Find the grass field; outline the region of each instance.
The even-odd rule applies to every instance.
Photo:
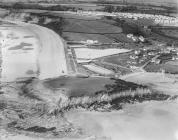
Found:
[[[151,72],[162,72],[160,71],[165,70],[166,73],[177,74],[178,74],[178,61],[170,61],[168,62],[164,63],[166,64],[155,64],[151,63],[146,66],[145,69],[146,71]]]
[[[77,41],[96,40],[97,40],[102,43],[110,43],[122,40],[126,40],[126,36],[122,35],[122,28],[118,27],[114,25],[113,24],[114,21],[110,20],[105,20],[101,19],[95,20],[97,19],[92,19],[89,17],[85,17],[81,18],[77,17],[73,16],[75,17],[66,18],[64,15],[65,20],[65,24],[66,23],[63,28],[63,35],[62,35],[66,40]]]
[[[80,20],[70,19],[68,20],[64,20],[66,21],[66,25],[64,25],[63,33],[64,32],[69,32],[86,33],[96,33],[101,34],[108,33],[106,34],[113,33],[121,33],[122,31],[122,29],[113,25],[102,22],[95,20],[97,21],[92,21],[88,20],[90,21]]]

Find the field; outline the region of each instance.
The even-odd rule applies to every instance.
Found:
[[[112,75],[115,73],[113,71],[106,69],[102,67],[96,66],[98,65],[89,64],[87,65],[82,65],[85,67],[90,70],[100,74],[103,75]]]
[[[95,20],[97,21],[87,20],[89,21],[85,20],[87,21],[83,20],[79,20],[72,19],[64,21],[67,23],[64,26],[63,32],[69,32],[84,33],[91,34],[89,33],[98,34],[103,34],[107,33],[107,34],[111,33],[109,34],[116,33],[114,34],[118,33],[118,34],[122,32],[122,29],[113,25],[102,22]]]
[[[98,42],[105,43],[111,43],[115,42],[115,40],[111,38],[111,39],[103,35],[97,34],[89,34],[77,33],[67,32],[63,32],[62,36],[64,36],[62,37],[68,41],[79,41],[79,42],[83,41],[92,40],[98,40]]]
[[[95,94],[96,92],[106,90],[105,85],[108,84],[114,84],[114,81],[108,78],[86,78],[68,77],[59,77],[61,78],[46,81],[44,84],[46,86],[53,89],[58,89],[62,88],[67,90],[67,95],[70,97],[87,96],[91,96]]]
[[[128,52],[131,50],[123,49],[98,49],[82,48],[76,48],[75,51],[77,58],[86,59],[94,59],[106,56],[117,54],[122,53]]]
[[[160,31],[165,35],[171,37],[177,38],[178,40],[178,28],[176,29],[177,28],[173,29],[161,29]]]
[[[175,0],[169,0],[169,2],[166,0],[150,0],[146,1],[140,0],[129,0],[126,2],[133,3],[138,3],[146,5],[149,4],[147,5],[151,4],[149,5],[160,6],[175,6],[176,3],[177,5],[177,1]]]
[[[120,54],[107,57],[102,60],[105,62],[106,62],[118,65],[126,67],[129,67],[130,63],[129,65],[128,61],[134,61],[130,59],[130,57],[133,53],[134,52],[129,52],[131,53]]]
[[[100,92],[101,94],[106,91],[109,90],[110,94],[117,93],[124,91],[135,90],[138,88],[147,88],[144,86],[135,84],[135,83],[130,82],[126,82],[122,80],[118,79],[113,79],[101,77],[80,78],[78,78],[80,77],[59,77],[61,78],[46,80],[44,83],[45,87],[50,88],[48,89],[56,90],[63,89],[67,91],[67,93],[66,93],[68,97],[72,97],[89,96],[93,96]]]
[[[145,69],[146,71],[151,72],[162,72],[163,69],[166,73],[174,74],[178,74],[178,62],[176,61],[168,61],[170,62],[166,62],[165,64],[155,64],[151,63],[146,66]]]
[[[65,24],[63,28],[63,37],[67,39],[67,40],[78,41],[85,41],[89,39],[92,40],[97,40],[102,43],[111,43],[117,41],[122,38],[124,37],[126,39],[122,33],[122,28],[119,27],[114,25],[113,24],[114,21],[110,20],[97,19],[92,19],[89,17],[80,18],[73,16],[75,17],[66,17],[62,16],[64,17]]]

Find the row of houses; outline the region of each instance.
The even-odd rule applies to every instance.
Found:
[[[116,16],[122,18],[128,18],[136,20],[144,18],[147,19],[151,19],[156,23],[154,24],[159,24],[167,26],[178,26],[178,19],[177,17],[173,17],[160,15],[144,14],[140,13],[127,13],[115,12],[111,13],[96,11],[78,11],[76,12],[71,12],[77,14],[78,14],[82,16],[82,15],[97,16]]]
[[[145,42],[145,38],[142,36],[135,36],[132,34],[127,34],[127,38],[131,39],[135,42]]]

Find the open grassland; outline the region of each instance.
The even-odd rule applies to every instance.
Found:
[[[102,22],[95,20],[97,21],[91,21],[79,20],[71,19],[66,21],[66,26],[64,26],[63,32],[68,32],[85,33],[91,33],[95,34],[93,33],[102,34],[107,33],[107,34],[111,33],[109,34],[116,33],[121,33],[122,31],[122,29],[113,25]]]

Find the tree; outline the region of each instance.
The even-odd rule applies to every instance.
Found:
[[[115,7],[111,5],[106,5],[104,9],[105,13],[106,12],[112,13],[115,9]]]

